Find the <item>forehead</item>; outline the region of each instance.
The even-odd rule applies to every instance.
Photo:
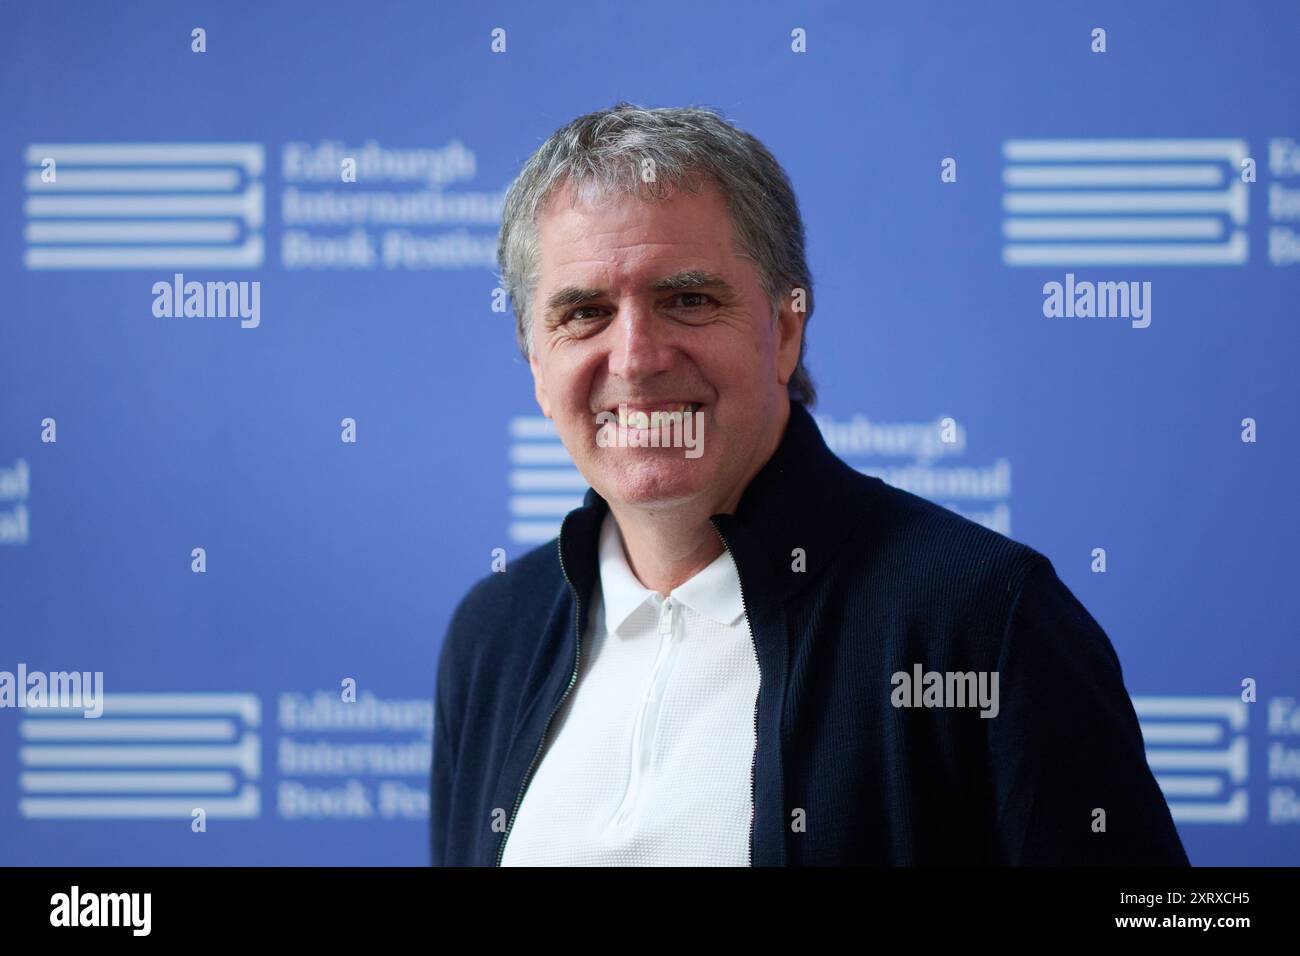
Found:
[[[712,180],[704,178],[693,191],[675,187],[666,199],[645,200],[621,190],[599,197],[588,190],[576,191],[569,183],[556,189],[538,216],[542,285],[583,274],[623,275],[670,266],[709,266],[721,272],[735,267],[738,260],[729,210],[722,192]]]

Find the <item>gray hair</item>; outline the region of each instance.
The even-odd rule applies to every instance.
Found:
[[[812,280],[806,260],[804,228],[794,191],[782,167],[759,140],[722,119],[715,111],[698,108],[642,108],[622,101],[611,108],[582,115],[551,135],[525,164],[506,194],[498,245],[499,278],[515,309],[517,344],[526,359],[532,352],[531,298],[539,281],[540,251],[537,220],[556,187],[571,183],[579,190],[594,187],[599,196],[622,190],[644,200],[667,198],[675,186],[697,193],[701,176],[713,179],[727,200],[738,250],[757,265],[775,320],[785,296],[795,289],[802,289],[805,325],[813,310]],[[796,368],[787,387],[791,400],[812,408],[816,400],[815,386],[804,365],[805,336]],[[652,162],[653,181],[645,184],[640,171]]]

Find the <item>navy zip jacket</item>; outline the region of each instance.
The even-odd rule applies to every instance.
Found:
[[[1168,809],[1146,761],[1141,733],[1111,642],[1041,554],[941,507],[853,470],[828,449],[810,412],[795,402],[779,449],[748,485],[735,512],[710,519],[736,562],[759,666],[750,847],[751,865],[910,864],[1188,864]],[[431,838],[434,865],[498,865],[551,719],[578,679],[578,655],[598,574],[597,535],[608,504],[590,488],[582,506],[566,515],[558,540],[529,552],[475,585],[454,612],[438,661],[431,789]],[[932,672],[998,673],[998,714],[982,718],[980,706],[895,706],[922,702],[898,689],[892,675]]]

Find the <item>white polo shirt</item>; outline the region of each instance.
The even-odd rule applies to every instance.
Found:
[[[756,739],[754,721],[759,672],[734,562],[727,551],[665,598],[641,585],[628,566],[618,526],[610,512],[602,525],[599,548],[600,574],[583,639],[578,681],[552,722],[545,749],[507,839],[502,865],[544,866],[557,865],[749,865],[749,834],[753,811],[751,776]]]

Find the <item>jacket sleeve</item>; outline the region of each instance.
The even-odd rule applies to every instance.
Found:
[[[1040,555],[1026,571],[1007,624],[998,664],[1001,704],[999,714],[990,721],[990,759],[995,802],[995,836],[1001,862],[1013,865],[1188,865],[1187,857],[1163,796],[1148,765],[1141,732],[1113,646],[1098,624],[1057,576],[1049,560]]]
[[[433,746],[430,817],[432,854],[431,861],[434,867],[446,866],[447,819],[453,774],[451,764],[451,753],[440,708],[435,703],[435,723],[433,737]]]
[[[453,655],[455,635],[463,616],[464,601],[454,614],[439,652],[434,693],[434,717],[430,797],[431,862],[434,867],[448,866],[447,847],[451,818],[453,790],[456,774],[456,741],[458,734],[449,720],[455,712],[452,698],[456,680]]]

